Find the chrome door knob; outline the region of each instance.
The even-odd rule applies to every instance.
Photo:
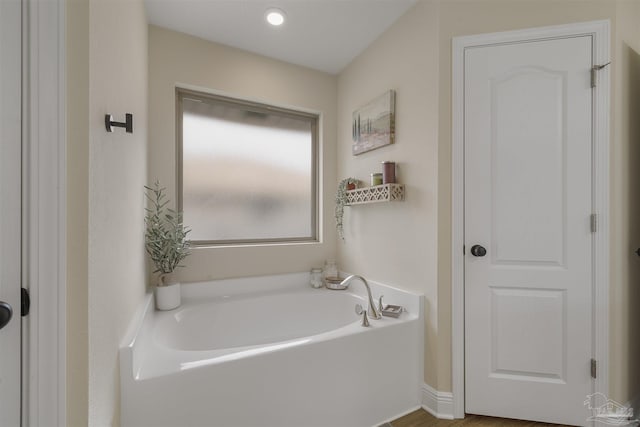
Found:
[[[0,302],[0,329],[1,329],[8,324],[12,317],[13,312],[12,308],[8,303],[1,301]]]
[[[485,256],[487,252],[485,248],[483,246],[479,245],[476,244],[471,247],[471,254],[476,257],[483,257]]]

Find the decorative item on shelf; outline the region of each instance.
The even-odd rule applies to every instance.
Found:
[[[372,173],[371,176],[371,186],[373,186],[382,185],[383,181],[383,177],[382,173]]]
[[[346,206],[353,205],[381,202],[404,201],[405,187],[403,184],[383,184],[375,186],[355,189],[346,193]]]
[[[396,183],[396,163],[392,161],[383,161],[382,164],[383,165],[382,182],[384,184],[389,184]]]
[[[310,285],[314,288],[320,288],[323,286],[322,273],[322,269],[318,268],[312,268],[310,272]]]
[[[343,222],[344,206],[347,205],[347,193],[348,189],[353,186],[355,190],[358,184],[358,180],[354,178],[347,178],[340,181],[337,191],[335,199],[336,204],[334,213],[335,215],[336,229],[340,238],[344,241],[343,226]]]
[[[352,154],[356,155],[379,148],[383,146],[393,144],[395,136],[395,91],[391,90],[385,93],[364,106],[353,112],[352,133],[353,144],[352,147]]]
[[[113,127],[118,127],[125,128],[126,133],[133,133],[133,115],[130,113],[125,113],[125,122],[117,122],[113,120],[113,116],[109,114],[105,114],[105,126],[107,132],[113,132]]]
[[[171,310],[181,305],[180,283],[169,280],[169,276],[179,267],[184,267],[180,264],[190,253],[190,243],[187,239],[187,235],[191,230],[183,225],[183,213],[167,208],[169,201],[166,197],[164,188],[156,181],[153,187],[145,186],[145,194],[150,205],[145,210],[145,248],[156,268],[153,273],[159,273],[158,282],[156,289],[156,307],[160,310]]]

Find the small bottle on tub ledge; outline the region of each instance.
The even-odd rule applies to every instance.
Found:
[[[310,272],[310,285],[314,288],[319,288],[323,287],[322,269],[318,268],[312,268]]]

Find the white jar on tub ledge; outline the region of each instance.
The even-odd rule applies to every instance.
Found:
[[[310,272],[310,285],[314,288],[319,288],[323,287],[323,284],[322,269],[318,268],[312,268]]]

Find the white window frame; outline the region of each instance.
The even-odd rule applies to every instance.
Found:
[[[183,211],[183,166],[182,117],[183,113],[181,103],[182,97],[188,97],[228,104],[234,106],[252,108],[266,112],[281,114],[291,117],[307,118],[312,120],[312,147],[311,154],[312,158],[311,175],[311,217],[312,233],[311,237],[289,238],[251,239],[217,240],[195,240],[190,243],[196,247],[229,246],[271,244],[283,244],[316,243],[320,241],[320,213],[319,190],[320,176],[319,171],[320,147],[319,138],[321,117],[318,113],[290,107],[279,106],[264,102],[234,97],[224,94],[177,86],[175,91],[176,107],[176,189],[177,211]]]
[[[608,20],[595,21],[497,33],[458,37],[453,39],[452,53],[452,238],[452,362],[453,414],[455,418],[464,418],[465,403],[464,372],[464,172],[464,56],[465,49],[479,46],[588,35],[593,38],[593,49],[592,54],[594,65],[609,63],[610,24]],[[598,219],[598,230],[593,235],[594,264],[593,310],[594,320],[593,329],[594,357],[597,362],[597,377],[594,381],[594,392],[608,393],[609,377],[609,220],[609,171],[610,67],[605,67],[598,72],[598,84],[593,90],[593,191],[593,207]]]

